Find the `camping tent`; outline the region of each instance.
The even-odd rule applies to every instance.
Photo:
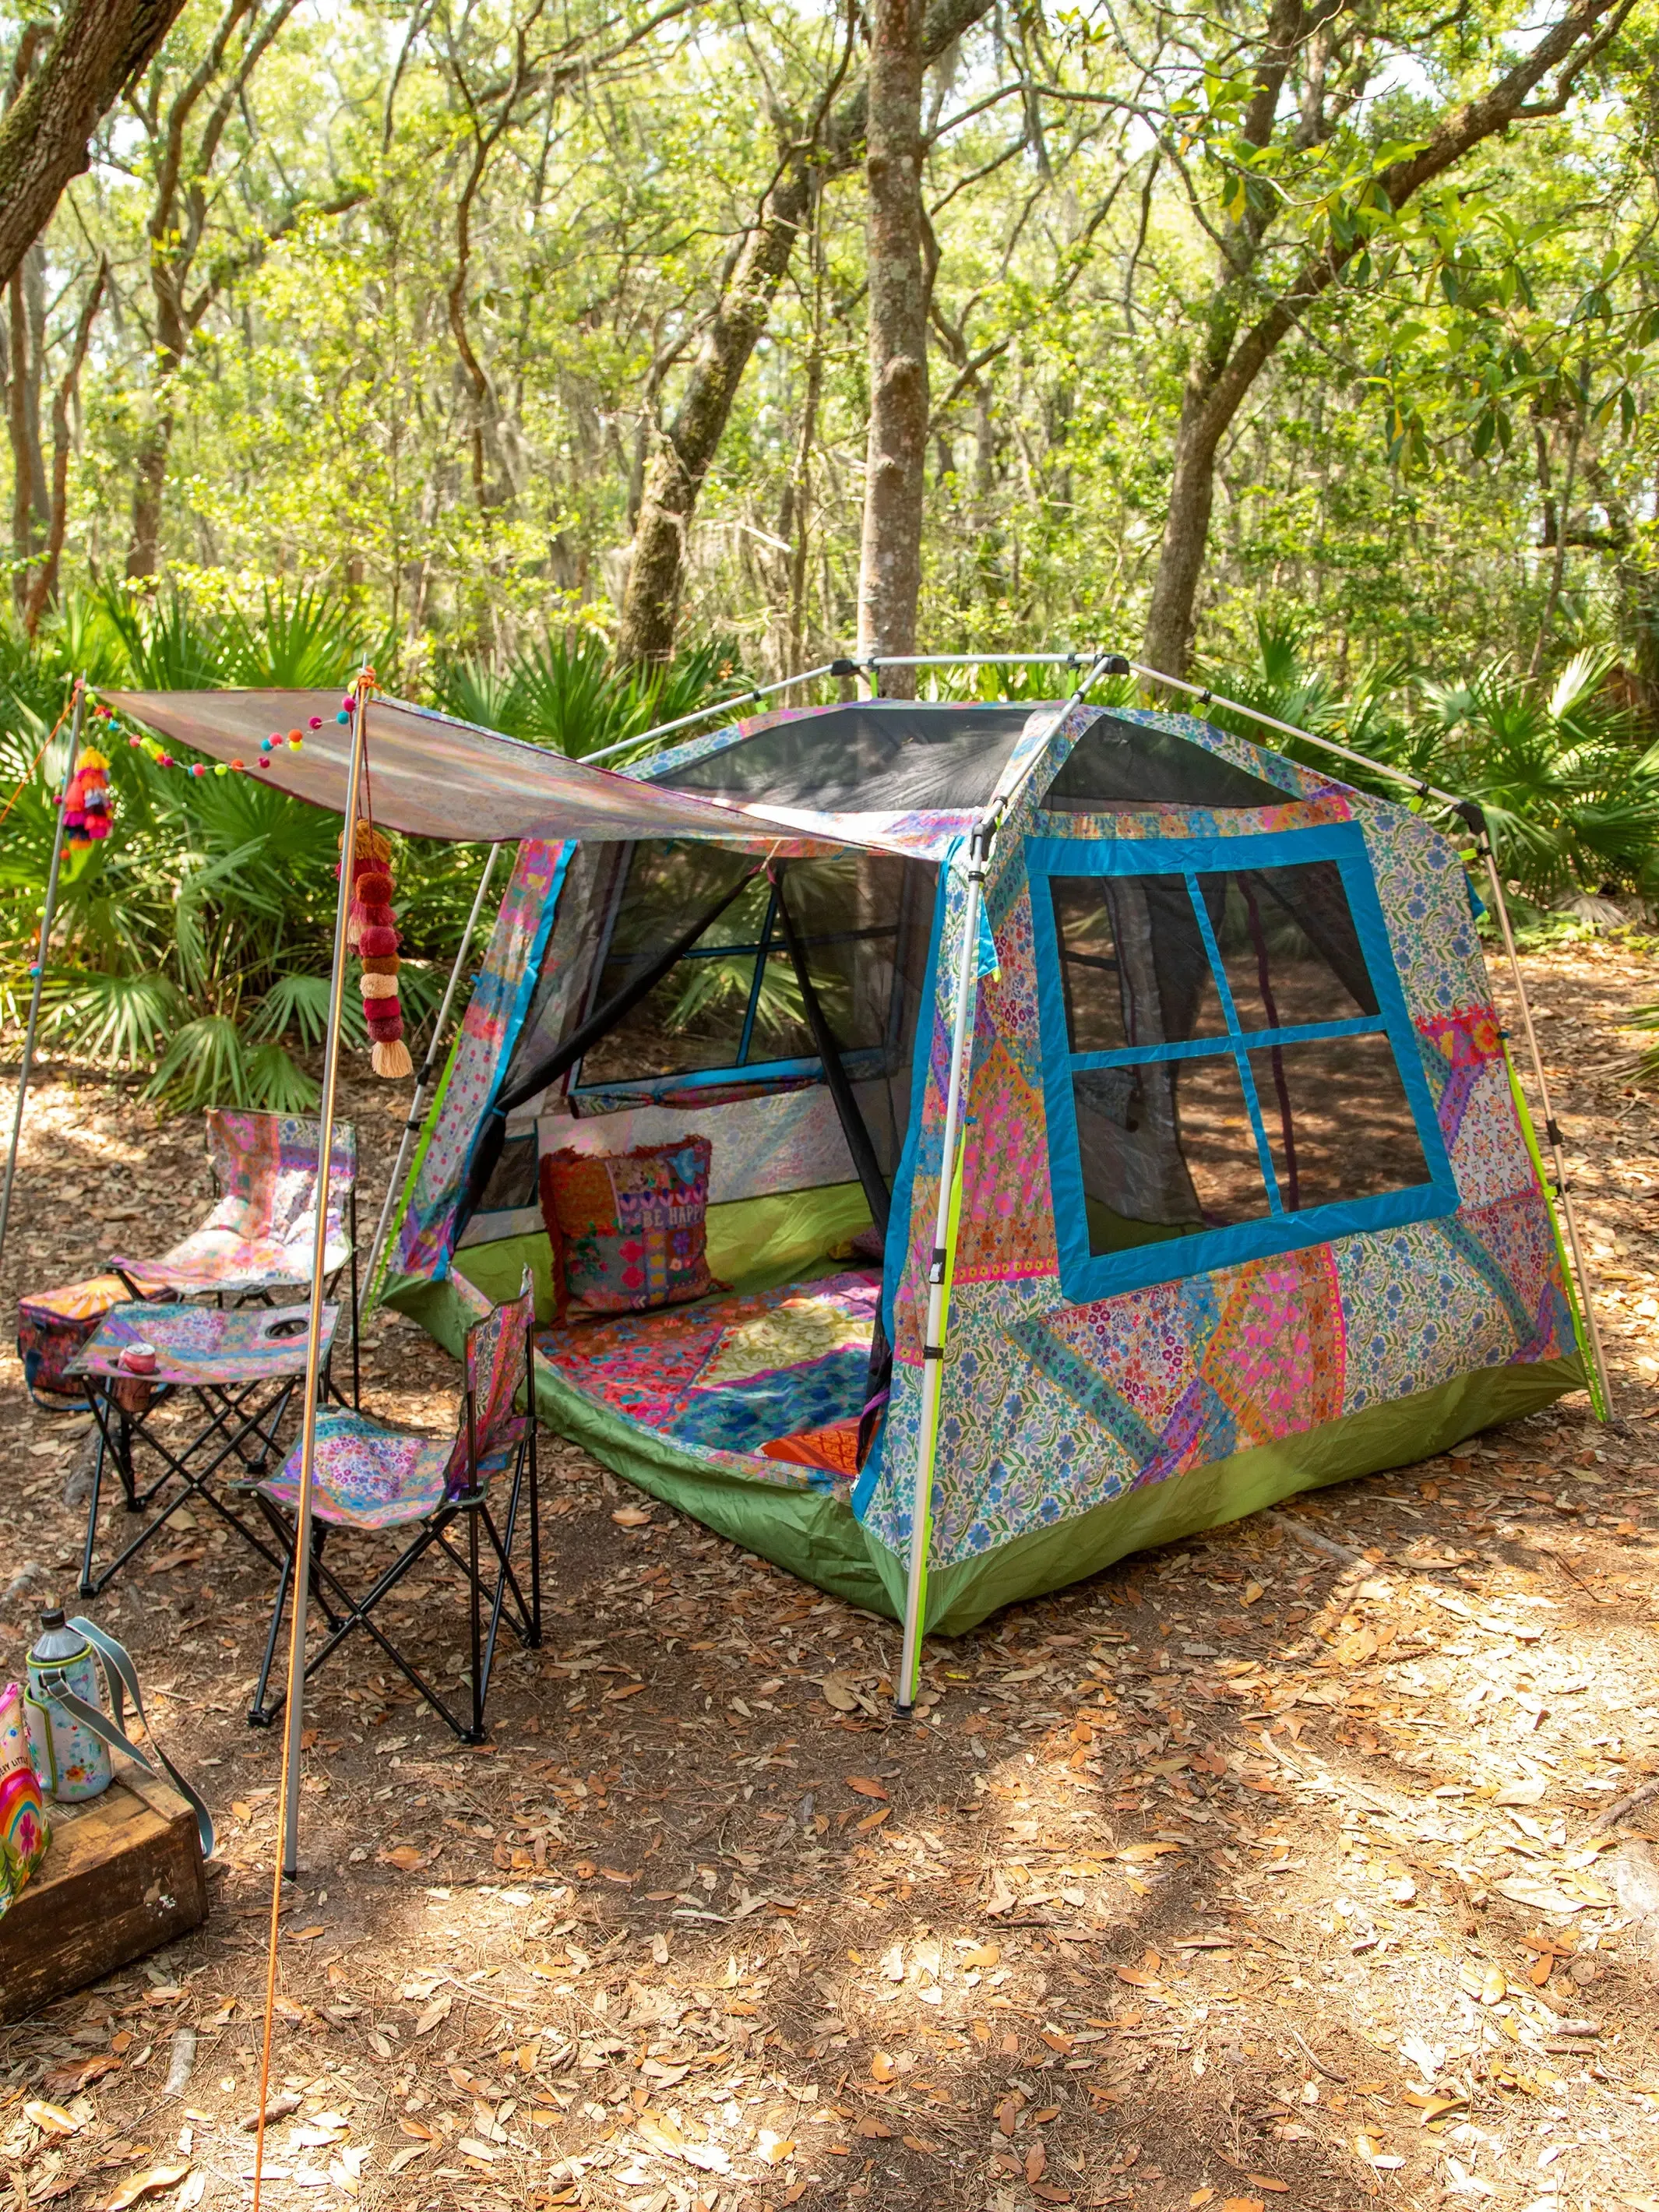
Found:
[[[1583,1383],[1588,1350],[1532,1133],[1494,1010],[1459,851],[1420,816],[1188,716],[1130,708],[932,705],[881,700],[764,714],[653,757],[635,810],[524,837],[482,973],[417,1147],[382,1278],[386,1297],[454,1349],[478,1295],[504,1296],[532,1261],[544,1311],[542,1418],[630,1480],[826,1589],[888,1613],[912,1606],[945,1633],[1147,1546],[1229,1520],[1303,1489],[1415,1460]],[[694,1304],[559,1325],[538,1192],[538,1164],[556,1152],[610,1156],[696,1136],[709,1140],[708,1259],[726,1290]]]

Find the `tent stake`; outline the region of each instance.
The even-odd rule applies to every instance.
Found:
[[[24,1111],[30,1076],[43,988],[48,944],[53,920],[65,830],[66,799],[79,751],[84,707],[84,679],[77,676],[74,684],[72,723],[64,781],[57,802],[57,818],[46,890],[3,1188],[0,1194],[0,1255],[3,1255]]]
[[[434,1024],[427,1054],[416,1078],[364,1275],[364,1285],[358,1317],[359,1328],[365,1311],[371,1310],[375,1300],[377,1273],[409,1153],[419,1127],[427,1090],[439,1060],[443,1034],[501,845],[499,841],[490,846],[444,995]]]

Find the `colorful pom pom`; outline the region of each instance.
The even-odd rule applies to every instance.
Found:
[[[374,1073],[381,1077],[392,1079],[406,1079],[413,1073],[413,1065],[406,1045],[399,1039],[374,1042],[371,1054],[371,1065]]]

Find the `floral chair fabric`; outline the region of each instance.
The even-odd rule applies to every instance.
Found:
[[[464,1417],[452,1442],[426,1437],[346,1409],[324,1408],[319,1413],[313,1492],[313,1515],[323,1523],[367,1530],[398,1527],[424,1520],[469,1487],[468,1434]],[[513,1409],[533,1313],[533,1291],[527,1286],[520,1297],[495,1308],[468,1331],[465,1350],[466,1380],[474,1404],[473,1437],[481,1486],[503,1471],[527,1427]],[[302,1451],[297,1443],[278,1474],[259,1486],[262,1495],[277,1505],[298,1506]]]
[[[222,1194],[208,1220],[167,1252],[153,1257],[115,1256],[112,1263],[129,1274],[162,1279],[176,1291],[243,1293],[309,1282],[312,1272],[319,1124],[313,1119],[273,1114],[212,1109],[206,1115],[209,1154]],[[355,1132],[346,1124],[334,1129],[325,1248],[325,1272],[333,1274],[351,1255],[344,1214],[357,1176]]]
[[[258,1484],[253,1493],[286,1554],[249,1719],[270,1725],[283,1701],[268,1698],[283,1613],[297,1576],[322,1608],[328,1632],[307,1660],[307,1680],[360,1627],[465,1742],[482,1742],[498,1631],[503,1620],[527,1649],[541,1638],[540,1560],[533,1404],[517,1415],[513,1401],[521,1376],[529,1387],[535,1297],[527,1267],[519,1297],[489,1312],[468,1330],[465,1346],[466,1401],[454,1440],[429,1439],[341,1408],[319,1412],[313,1473],[311,1550],[301,1567],[296,1560],[301,1452],[295,1449],[277,1476]],[[471,1657],[464,1710],[456,1710],[408,1652],[371,1618],[376,1607],[428,1553],[461,1571],[465,1589]],[[342,1555],[332,1542],[335,1530],[375,1531],[397,1528],[407,1532],[403,1555],[364,1583],[349,1545]],[[514,1559],[523,1504],[529,1540],[527,1574]],[[490,1483],[503,1477],[500,1500]]]

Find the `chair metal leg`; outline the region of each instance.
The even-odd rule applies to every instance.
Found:
[[[271,1726],[281,1706],[268,1709],[266,1702],[270,1677],[278,1643],[281,1625],[293,1577],[294,1561],[294,1540],[290,1536],[283,1553],[278,1586],[254,1698],[246,1716],[249,1726],[263,1728]],[[266,1508],[267,1515],[279,1534],[283,1533],[275,1516]],[[258,1501],[264,1507],[264,1499]]]
[[[530,1541],[532,1599],[528,1642],[532,1648],[540,1646],[542,1625],[541,1572],[535,1371],[534,1315],[532,1310],[526,1331],[526,1387],[530,1505]]]
[[[105,1455],[108,1446],[108,1436],[100,1407],[104,1395],[97,1384],[90,1384],[88,1390],[88,1402],[99,1428],[99,1440],[94,1461],[79,1591],[83,1597],[94,1595],[97,1589],[93,1578],[93,1559],[95,1545]]]
[[[542,1639],[542,1596],[538,1453],[535,1417],[532,1409],[528,1435],[532,1601],[529,1645],[538,1649]]]
[[[472,1721],[470,1741],[483,1741],[484,1731],[483,1719],[486,1685],[483,1677],[480,1613],[479,1554],[479,1519],[484,1510],[481,1501],[468,1512],[468,1541]]]

